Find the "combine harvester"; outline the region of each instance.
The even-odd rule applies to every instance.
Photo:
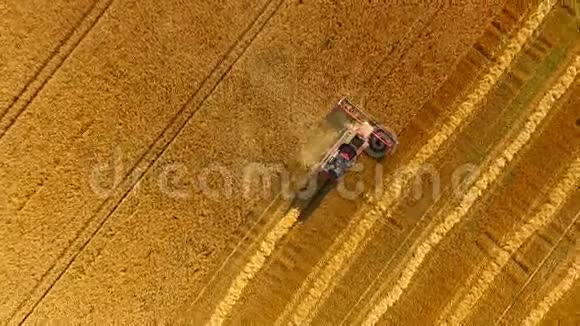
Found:
[[[398,144],[397,136],[391,131],[380,124],[374,119],[351,103],[347,98],[342,98],[328,115],[326,119],[329,126],[336,132],[337,140],[331,148],[325,153],[320,162],[314,165],[310,172],[307,185],[300,189],[293,199],[290,209],[296,209],[300,210],[299,220],[304,221],[319,205],[326,194],[330,192],[363,152],[379,161],[394,152]]]

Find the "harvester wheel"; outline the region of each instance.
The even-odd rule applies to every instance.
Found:
[[[380,159],[384,158],[389,151],[389,147],[385,143],[385,141],[389,141],[389,137],[385,130],[379,129],[375,129],[374,133],[370,135],[369,140],[369,145],[366,149],[366,153],[370,156],[376,159]]]

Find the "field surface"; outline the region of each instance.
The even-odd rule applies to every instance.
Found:
[[[579,325],[580,319],[580,8],[574,1],[510,0],[482,1],[317,1],[301,0],[217,1],[87,0],[25,1],[7,0],[0,7],[0,323],[33,325],[46,322],[105,324],[312,325]],[[307,167],[327,145],[320,127],[328,110],[344,95],[398,134],[400,143],[396,152],[380,164],[364,156],[305,222],[297,221],[298,210],[290,210],[291,194]]]

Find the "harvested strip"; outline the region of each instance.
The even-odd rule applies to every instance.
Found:
[[[494,247],[493,261],[486,266],[476,282],[451,315],[446,318],[440,323],[460,324],[469,314],[474,306],[508,262],[513,254],[522,246],[524,242],[532,236],[538,229],[543,228],[551,222],[565,203],[567,199],[570,195],[580,183],[580,158],[577,158],[570,166],[566,174],[560,182],[550,192],[550,196],[548,202],[541,206],[536,214],[518,230],[510,234],[499,247]]]
[[[543,21],[555,3],[553,0],[543,1],[518,33],[506,44],[504,51],[496,62],[476,85],[474,89],[459,106],[457,110],[433,137],[421,148],[412,161],[407,164],[405,169],[390,182],[386,183],[390,185],[381,201],[372,209],[362,216],[356,216],[348,227],[337,239],[325,257],[321,261],[322,266],[317,266],[307,279],[314,280],[306,298],[301,301],[291,319],[294,324],[306,324],[311,320],[325,292],[330,291],[338,282],[340,278],[347,270],[353,255],[358,248],[364,246],[369,239],[367,233],[379,219],[392,213],[386,210],[399,200],[403,193],[403,186],[407,184],[419,170],[424,163],[431,158],[452,135],[474,114],[479,103],[484,99],[511,64],[524,45]],[[305,282],[304,287],[309,285]],[[300,292],[304,291],[301,287]]]
[[[497,319],[495,323],[499,325],[500,322],[504,317],[512,308],[517,298],[519,298],[524,290],[529,285],[532,280],[540,270],[547,262],[550,257],[554,252],[567,235],[575,225],[577,221],[580,216],[580,211],[573,219],[573,220],[567,227],[560,235],[559,239],[552,245],[552,247],[540,262],[537,266],[535,270],[530,274],[518,292]],[[580,247],[576,246],[576,251]]]
[[[580,67],[580,57],[575,57],[574,62],[559,79],[551,90],[544,96],[535,112],[529,117],[523,128],[514,140],[480,177],[461,200],[459,204],[431,233],[425,241],[414,250],[409,261],[404,268],[402,273],[395,285],[387,294],[373,309],[363,324],[368,325],[375,325],[382,316],[401,296],[403,292],[409,285],[413,277],[428,254],[459,221],[467,214],[470,209],[492,183],[499,177],[502,171],[513,158],[527,143],[539,125],[552,109],[554,104],[567,90],[574,81]]]
[[[299,215],[299,210],[293,209],[270,231],[260,246],[258,250],[253,256],[233,282],[224,298],[218,305],[210,320],[209,325],[221,325],[227,318],[230,314],[232,309],[241,297],[243,291],[248,284],[250,280],[254,278],[257,273],[263,266],[267,257],[271,255],[278,241],[285,236],[296,222]]]
[[[558,302],[565,293],[570,290],[574,282],[574,281],[578,279],[578,261],[575,261],[569,269],[567,274],[563,280],[540,302],[537,307],[534,308],[523,322],[522,325],[537,325],[542,320],[545,315],[556,302]]]

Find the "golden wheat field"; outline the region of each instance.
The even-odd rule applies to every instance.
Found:
[[[297,325],[580,325],[580,4],[576,1],[540,0],[410,1],[234,0],[228,1],[76,0],[34,1],[2,0],[0,7],[0,323],[9,325],[66,324]],[[398,135],[398,150],[381,163],[364,156],[304,221],[291,205],[292,194],[320,153],[332,144],[320,125],[333,105],[345,95]]]

